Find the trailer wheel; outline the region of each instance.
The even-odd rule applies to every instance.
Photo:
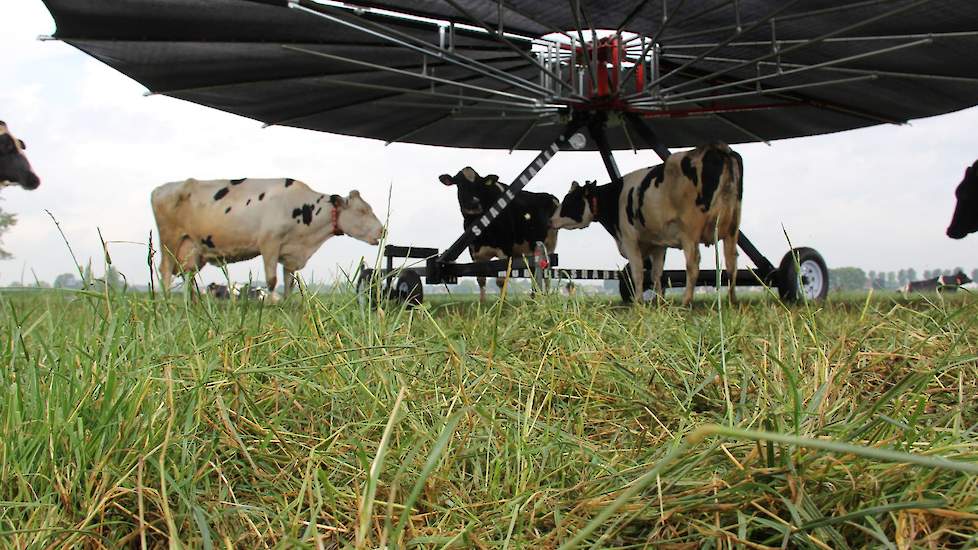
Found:
[[[371,308],[375,307],[378,296],[383,298],[383,294],[378,294],[378,288],[381,284],[371,275],[362,273],[357,281],[356,290],[358,301],[361,305]]]
[[[781,261],[778,271],[778,287],[781,299],[785,301],[814,300],[822,300],[827,296],[829,287],[829,273],[824,260],[818,252],[812,248],[800,247],[788,252]]]
[[[421,277],[416,272],[409,270],[404,270],[397,280],[396,285],[392,288],[390,293],[391,297],[411,307],[416,307],[421,305],[423,301],[423,285]]]

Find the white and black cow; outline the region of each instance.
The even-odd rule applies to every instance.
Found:
[[[0,187],[12,185],[18,185],[27,190],[36,189],[40,184],[40,180],[33,170],[24,152],[26,148],[24,142],[12,135],[4,122],[0,121]]]
[[[357,191],[351,191],[347,197],[322,194],[293,179],[246,179],[201,181],[189,180],[164,184],[153,191],[151,200],[163,250],[160,268],[164,290],[169,288],[172,275],[196,271],[208,263],[221,265],[263,256],[268,292],[272,297],[277,283],[276,270],[279,262],[283,265],[286,296],[291,290],[295,272],[301,269],[327,239],[345,234],[373,245],[379,244],[384,227]]]
[[[699,271],[699,243],[714,244],[718,238],[723,240],[726,269],[730,277],[729,298],[735,300],[735,280],[737,265],[737,248],[743,187],[742,158],[725,144],[716,143],[673,155],[662,165],[635,171],[624,176],[621,181],[599,186],[594,182],[581,186],[575,181],[552,221],[555,228],[578,229],[598,220],[615,239],[620,252],[629,262],[635,295],[638,301],[642,299],[644,272],[644,258],[651,257],[651,273],[655,292],[662,297],[661,279],[667,247],[681,248],[685,253],[687,282],[683,303],[687,305],[691,302]]]
[[[549,253],[554,253],[557,241],[557,231],[550,226],[550,221],[559,206],[559,201],[551,194],[520,191],[508,206],[481,235],[475,238],[469,248],[470,257],[476,262],[532,254],[537,241],[544,243]],[[510,189],[495,175],[482,177],[470,166],[459,171],[454,177],[447,174],[438,177],[445,186],[456,186],[459,205],[463,218],[463,227],[468,227],[485,214]],[[481,276],[478,280],[480,291],[480,300],[485,300],[485,278]]]
[[[901,290],[904,294],[909,294],[913,292],[940,291],[949,292],[956,292],[960,286],[973,282],[968,276],[961,272],[958,272],[953,275],[944,275],[924,280],[908,282]]]
[[[964,178],[955,191],[956,199],[956,205],[951,222],[947,230],[947,235],[953,239],[961,239],[970,234],[978,231],[978,160],[973,165],[967,168]]]

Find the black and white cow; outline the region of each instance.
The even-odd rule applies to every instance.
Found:
[[[246,179],[201,181],[190,179],[162,185],[153,191],[151,200],[162,247],[160,270],[164,290],[169,288],[172,275],[196,271],[207,263],[224,264],[263,257],[268,293],[273,297],[277,283],[276,270],[279,263],[283,265],[286,296],[291,290],[295,272],[301,270],[325,241],[334,236],[345,234],[373,245],[379,244],[384,227],[357,191],[351,191],[347,197],[322,194],[293,179]]]
[[[554,228],[579,229],[598,221],[615,238],[620,252],[629,262],[635,295],[638,301],[642,299],[644,272],[644,258],[651,257],[652,278],[656,294],[662,296],[661,279],[667,246],[684,250],[686,262],[687,283],[683,303],[687,305],[691,302],[699,270],[699,243],[713,244],[723,238],[725,266],[730,277],[729,298],[735,300],[735,278],[737,266],[737,248],[743,187],[742,158],[725,144],[716,143],[673,155],[662,165],[635,171],[624,176],[621,181],[599,186],[594,182],[581,186],[575,181],[553,220]]]
[[[33,170],[24,152],[26,148],[24,142],[12,135],[4,122],[0,121],[0,187],[12,185],[18,185],[27,190],[36,189],[40,184],[40,180]]]
[[[960,286],[973,282],[968,276],[961,272],[951,275],[944,275],[924,280],[908,282],[901,290],[904,294],[909,294],[913,292],[939,291],[950,292],[956,292]]]
[[[559,206],[557,198],[551,194],[521,191],[487,229],[472,242],[468,251],[473,261],[486,261],[496,258],[505,258],[532,254],[537,241],[544,243],[549,253],[554,253],[557,241],[557,231],[550,226],[550,221]],[[459,206],[463,217],[463,227],[467,227],[484,215],[510,189],[495,175],[481,177],[472,167],[465,167],[454,176],[443,174],[439,179],[445,186],[456,186]],[[485,278],[479,278],[480,300],[485,300]]]
[[[955,191],[957,201],[951,222],[947,230],[947,235],[953,239],[961,239],[970,234],[978,231],[978,160],[973,165],[967,168],[964,178]]]

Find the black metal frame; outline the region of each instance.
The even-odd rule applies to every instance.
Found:
[[[555,278],[578,280],[619,280],[623,271],[595,269],[559,269],[557,254],[548,254],[548,264],[542,267],[533,256],[471,263],[456,263],[457,258],[509,205],[515,197],[552,158],[556,153],[568,146],[573,135],[585,127],[596,143],[607,171],[613,182],[622,179],[606,136],[608,117],[607,112],[577,112],[551,146],[543,150],[517,177],[506,192],[483,216],[467,227],[459,238],[444,253],[435,248],[409,247],[391,245],[385,246],[386,267],[379,271],[386,278],[400,271],[411,271],[426,278],[428,284],[456,284],[459,277],[487,277],[536,278],[543,273]],[[778,270],[753,244],[744,234],[740,232],[738,245],[757,267],[753,270],[739,269],[735,279],[738,286],[777,285]],[[652,129],[637,114],[626,114],[622,123],[628,124],[664,162],[671,154]],[[668,270],[663,272],[662,282],[665,287],[686,286],[687,278],[685,270]],[[395,268],[394,258],[425,259],[425,267]],[[696,286],[717,286],[716,274],[710,271],[702,271],[696,281]],[[364,268],[361,277],[373,277],[376,273],[374,269]],[[727,285],[730,277],[723,271],[719,285]]]

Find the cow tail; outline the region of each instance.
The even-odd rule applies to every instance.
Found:
[[[719,239],[733,235],[738,231],[740,222],[740,206],[742,194],[742,161],[739,154],[728,148],[724,155],[724,168],[722,172],[717,197],[721,199],[717,219],[717,227]]]

